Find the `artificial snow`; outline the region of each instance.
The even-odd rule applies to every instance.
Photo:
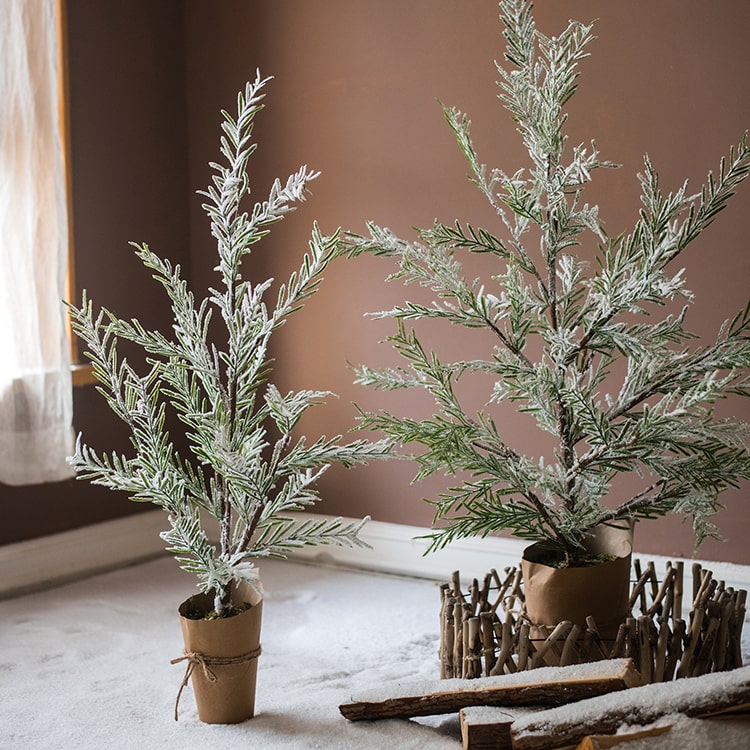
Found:
[[[369,750],[461,750],[458,714],[414,720],[346,721],[337,707],[367,690],[382,691],[400,682],[434,684],[439,672],[439,587],[431,581],[373,574],[273,560],[258,563],[265,594],[255,718],[236,726],[206,725],[198,720],[191,688],[184,689],[178,723],[173,719],[175,700],[185,665],[171,665],[169,660],[183,654],[177,606],[196,591],[192,577],[182,572],[171,557],[158,560],[0,603],[0,748],[150,749],[179,750],[219,745],[225,750],[246,750],[251,747],[266,750]],[[711,743],[664,745],[661,736],[643,748],[665,750],[716,747]],[[750,638],[745,627],[743,649],[746,664]],[[728,741],[720,747],[743,748],[740,742]],[[627,750],[641,750],[635,743]]]
[[[416,750],[460,749],[459,715],[411,721],[348,722],[337,707],[364,688],[401,679],[425,680],[438,674],[440,588],[431,581],[368,574],[273,560],[258,563],[265,592],[255,718],[238,725],[209,725],[199,722],[190,686],[182,692],[177,723],[174,719],[175,701],[186,665],[171,665],[169,660],[182,655],[183,647],[177,606],[197,591],[192,577],[180,570],[173,558],[165,558],[47,591],[0,602],[0,748],[56,748],[138,750],[183,750],[213,746],[228,750],[308,750],[319,747],[328,750]]]

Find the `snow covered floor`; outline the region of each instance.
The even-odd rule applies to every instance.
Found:
[[[182,692],[179,723],[173,719],[175,698],[184,673],[184,664],[171,665],[169,660],[182,655],[182,637],[175,608],[194,591],[193,581],[168,557],[36,594],[0,602],[0,748],[59,749],[89,749],[188,750],[210,746],[232,749],[362,749],[461,748],[457,717],[353,724],[341,717],[337,706],[358,692],[393,679],[438,677],[439,591],[433,582],[276,561],[265,561],[260,565],[265,594],[255,718],[235,726],[204,725],[197,718],[191,687]]]
[[[434,582],[278,561],[263,561],[260,567],[266,592],[255,718],[235,726],[204,725],[198,720],[190,687],[182,694],[179,723],[173,720],[174,703],[185,668],[169,662],[183,653],[176,607],[195,590],[192,579],[166,557],[44,592],[0,602],[0,747],[31,749],[95,748],[185,750],[215,745],[224,748],[363,750],[370,748],[394,750],[461,748],[457,716],[436,717],[415,721],[346,722],[337,706],[359,693],[397,679],[431,679],[438,676],[439,592]],[[745,631],[744,650],[747,664],[750,638]]]

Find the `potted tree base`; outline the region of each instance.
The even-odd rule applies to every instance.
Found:
[[[463,587],[458,570],[440,588],[440,677],[465,679],[510,674],[547,665],[567,666],[605,659],[632,658],[636,668],[646,682],[658,682],[735,669],[743,665],[742,631],[745,621],[747,590],[728,587],[697,563],[692,563],[692,587],[685,577],[685,561],[666,562],[664,576],[660,576],[653,561],[643,566],[637,557],[633,562],[633,581],[626,618],[613,642],[602,640],[598,623],[590,615],[583,626],[565,619],[547,626],[538,624],[535,638],[526,609],[525,587],[521,571],[514,567],[507,568],[502,576],[495,570]]]
[[[570,565],[558,554],[560,550],[541,541],[525,548],[521,562],[522,579],[524,583],[526,617],[531,625],[530,636],[532,640],[545,640],[546,634],[560,622],[567,621],[584,628],[589,617],[593,617],[602,641],[612,644],[629,611],[631,554],[632,550],[632,527],[628,525],[598,527],[584,545],[589,555],[578,555],[578,564]],[[554,663],[555,657],[550,653],[546,663]]]
[[[185,601],[178,607],[185,649],[184,656],[171,662],[187,661],[187,667],[180,694],[191,677],[199,719],[209,724],[228,724],[239,723],[254,716],[258,658],[261,652],[260,641],[263,599],[259,591],[244,585],[236,594],[237,613],[225,618],[215,617],[214,600],[212,594],[196,594]],[[179,695],[175,707],[175,719],[178,719]]]
[[[675,514],[691,519],[697,543],[719,533],[710,518],[721,508],[720,494],[750,478],[750,427],[740,419],[714,414],[715,405],[726,397],[750,396],[750,303],[722,325],[714,340],[701,340],[686,326],[693,297],[679,265],[687,248],[714,220],[750,172],[750,150],[746,133],[699,189],[663,192],[657,172],[647,156],[639,178],[642,204],[631,232],[610,232],[588,193],[597,170],[616,166],[602,158],[594,141],[574,145],[565,132],[568,103],[575,92],[594,26],[572,20],[558,36],[548,37],[536,29],[530,0],[501,0],[506,66],[498,64],[500,99],[512,115],[530,158],[527,167],[507,171],[482,163],[473,144],[467,115],[447,106],[443,112],[469,165],[470,176],[496,215],[488,226],[437,220],[408,240],[371,221],[364,235],[349,233],[344,237],[350,256],[367,253],[396,260],[397,267],[388,278],[419,288],[418,295],[372,315],[396,320],[396,331],[387,339],[400,357],[400,366],[357,368],[357,383],[385,391],[415,389],[431,397],[430,411],[406,416],[383,409],[363,414],[362,424],[393,439],[418,466],[414,481],[445,476],[449,482],[436,497],[425,498],[435,510],[428,551],[440,550],[459,538],[486,537],[506,531],[533,544],[523,568],[529,617],[535,624],[577,623],[591,614],[602,631],[615,631],[627,608],[628,549],[603,566],[580,568],[602,528]],[[432,348],[419,329],[440,322],[471,330],[471,350],[462,352],[460,338],[444,339],[428,328]],[[544,568],[537,553],[552,546],[571,566],[562,571]],[[574,580],[572,592],[562,593],[557,578]],[[476,267],[471,255],[483,256],[490,267]],[[621,576],[615,584],[605,583],[609,571]],[[512,417],[523,421],[523,429],[510,428]],[[610,503],[621,486],[630,493]],[[532,432],[540,438],[527,451]]]

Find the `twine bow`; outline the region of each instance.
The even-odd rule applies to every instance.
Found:
[[[178,707],[183,690],[187,685],[196,665],[201,668],[206,679],[212,683],[218,682],[218,677],[211,667],[216,666],[229,666],[251,661],[258,658],[261,653],[261,646],[249,652],[235,657],[211,657],[199,652],[191,652],[185,651],[183,656],[171,660],[170,664],[176,664],[183,661],[187,661],[186,671],[176,699],[174,719],[178,721]]]

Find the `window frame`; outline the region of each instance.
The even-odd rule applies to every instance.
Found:
[[[73,203],[70,126],[70,115],[67,16],[67,0],[56,0],[57,12],[58,62],[58,112],[61,141],[62,145],[68,228],[67,246],[68,250],[65,296],[67,300],[72,300],[76,295],[75,272],[75,256],[73,224]],[[69,322],[66,328],[70,347],[71,377],[73,387],[88,385],[95,382],[92,365],[85,361],[81,351],[80,343]]]

